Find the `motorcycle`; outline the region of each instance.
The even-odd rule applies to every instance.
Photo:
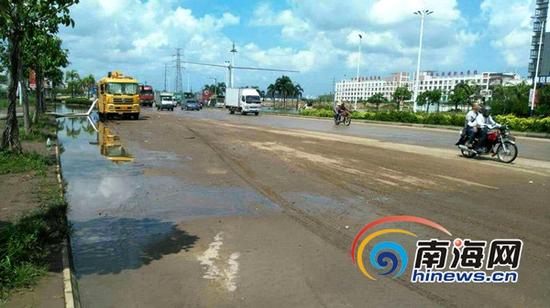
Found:
[[[479,141],[479,137],[474,138],[472,149],[465,145],[467,138],[466,134],[463,131],[459,140],[456,144],[464,157],[471,158],[478,156],[491,154],[492,157],[497,156],[498,160],[505,163],[510,163],[514,161],[518,154],[518,149],[515,141],[515,137],[511,135],[510,131],[506,125],[496,125],[488,129],[490,129],[487,133],[486,143],[484,151],[476,150]]]
[[[334,114],[334,119],[335,125],[338,125],[342,123],[347,126],[349,126],[351,123],[351,114],[347,113],[347,115],[343,117],[342,115],[336,112]]]

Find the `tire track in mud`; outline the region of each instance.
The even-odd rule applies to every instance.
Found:
[[[302,225],[311,232],[335,247],[348,253],[349,245],[353,240],[353,237],[343,232],[336,227],[331,226],[329,222],[325,222],[296,207],[270,188],[270,187],[257,180],[254,171],[241,162],[233,155],[223,150],[207,140],[207,138],[196,130],[189,127],[188,125],[182,124],[182,126],[193,133],[197,138],[211,149],[221,161],[225,163],[227,167],[252,188],[257,191],[282,208],[284,213]],[[399,278],[392,281],[430,300],[436,304],[454,307],[457,305],[449,305],[447,298],[438,295],[419,286],[411,284],[409,281],[403,278]]]

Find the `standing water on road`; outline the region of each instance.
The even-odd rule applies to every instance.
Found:
[[[189,250],[199,238],[178,228],[177,223],[188,219],[213,216],[245,215],[251,213],[250,204],[270,203],[253,192],[235,187],[205,187],[189,184],[181,177],[146,175],[144,169],[166,164],[171,168],[176,168],[181,163],[186,163],[173,154],[136,148],[129,150],[112,129],[116,122],[99,122],[93,114],[91,118],[58,118],[58,138],[63,147],[61,158],[64,179],[67,183],[66,197],[70,208],[68,218],[72,226],[71,245],[75,272],[79,286],[82,304],[91,303],[99,291],[94,286],[97,275],[117,274],[125,270],[138,269],[166,255]],[[66,112],[66,108],[62,106],[58,112]],[[140,157],[133,157],[136,152]]]

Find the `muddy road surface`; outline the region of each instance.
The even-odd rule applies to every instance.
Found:
[[[70,133],[61,136],[65,149],[62,159],[74,232],[71,244],[81,303],[85,307],[359,307],[378,305],[417,307],[444,306],[546,306],[550,300],[550,244],[545,240],[550,231],[548,203],[550,199],[550,163],[532,158],[518,159],[517,164],[505,165],[489,160],[465,160],[453,150],[372,139],[351,134],[278,127],[272,116],[263,126],[261,116],[253,120],[219,117],[219,113],[145,112],[140,121],[111,121],[101,124],[102,136],[90,129],[85,138],[73,138]],[[470,239],[490,241],[494,239],[521,239],[524,246],[517,284],[441,283],[423,284],[410,282],[412,261],[399,279],[377,275],[377,281],[370,280],[353,264],[349,251],[355,235],[366,223],[391,215],[413,215],[437,222],[451,232],[451,237],[426,227],[407,223],[394,223],[390,227],[411,230],[421,239]],[[415,240],[395,234],[391,239],[405,244],[410,259],[414,258]],[[105,140],[110,135],[119,146],[115,151]]]

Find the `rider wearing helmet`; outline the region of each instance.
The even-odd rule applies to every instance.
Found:
[[[346,117],[348,115],[349,111],[345,105],[344,101],[343,103],[342,101],[336,108],[336,117]]]
[[[480,113],[476,119],[476,124],[480,131],[480,137],[477,148],[478,151],[485,152],[485,144],[487,139],[487,135],[488,131],[498,125],[491,117],[491,111],[492,111],[490,106],[483,106]]]

